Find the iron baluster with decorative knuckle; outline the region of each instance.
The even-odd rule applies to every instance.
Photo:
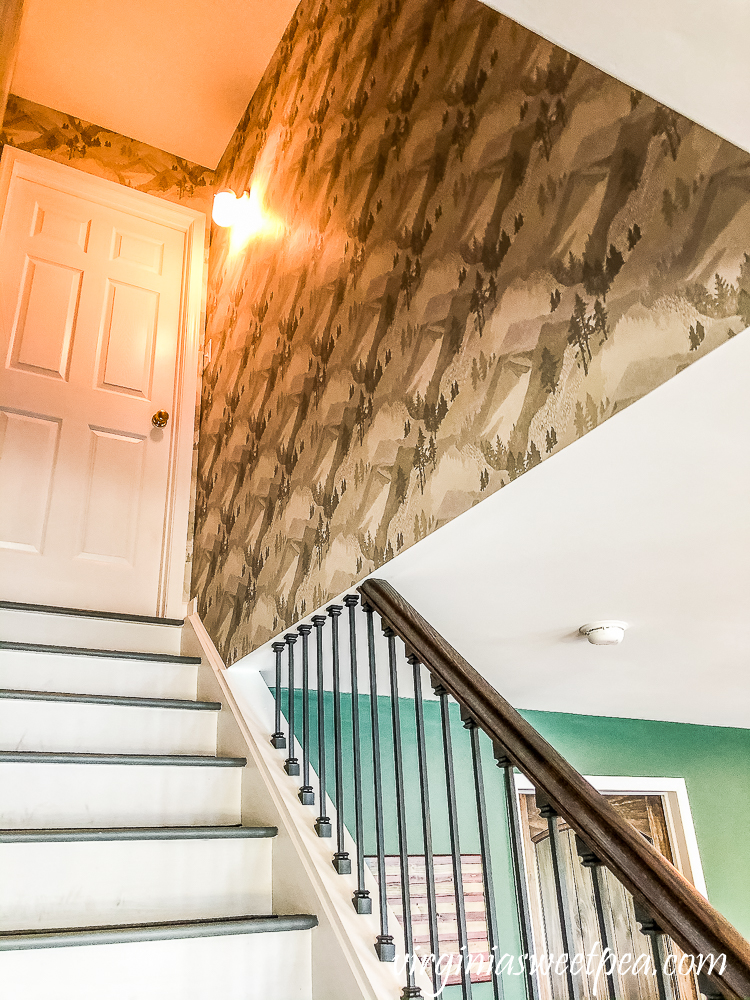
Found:
[[[341,605],[332,605],[326,608],[331,621],[333,676],[334,725],[334,751],[337,836],[337,849],[334,855],[333,864],[338,874],[347,875],[351,873],[351,859],[345,848],[344,800],[343,783],[343,757],[339,646],[338,619],[343,609]]]
[[[298,627],[298,631],[302,638],[303,703],[303,737],[302,741],[303,763],[303,783],[298,792],[299,800],[305,805],[313,805],[315,801],[314,790],[310,783],[310,767],[309,744],[310,737],[309,700],[309,660],[308,639],[313,627],[309,624],[303,624]]]
[[[288,718],[289,740],[288,744],[289,754],[284,765],[286,773],[291,776],[299,776],[300,772],[299,762],[295,754],[295,687],[294,664],[294,654],[293,647],[299,637],[293,633],[289,633],[284,636],[288,651],[288,683],[287,687],[288,695]]]
[[[326,756],[324,684],[323,630],[327,619],[322,615],[314,615],[311,620],[316,631],[317,697],[318,753],[319,814],[315,824],[315,829],[318,836],[322,838],[330,838],[332,834],[332,823],[326,812]]]
[[[388,917],[387,888],[385,867],[383,805],[381,749],[379,719],[377,674],[372,606],[363,599],[362,608],[367,618],[369,684],[371,715],[373,772],[376,842],[378,881],[378,892],[380,927],[380,933],[376,939],[375,950],[381,962],[395,961],[395,945],[393,936],[388,933]]]
[[[405,789],[403,769],[403,753],[399,701],[395,633],[387,624],[383,623],[383,633],[387,640],[388,648],[390,688],[394,758],[397,824],[399,851],[405,951],[407,957],[406,974],[407,979],[406,986],[402,994],[402,1000],[413,997],[422,997],[421,991],[416,985],[413,965],[408,959],[414,955],[410,888],[409,881],[409,864],[405,802]]]
[[[659,1000],[674,1000],[673,993],[664,969],[665,954],[663,944],[664,932],[647,908],[634,899],[635,917],[642,934],[648,937],[651,945],[654,968],[653,974],[656,979],[659,996]]]
[[[440,952],[436,894],[430,806],[427,765],[427,752],[424,725],[424,711],[422,689],[421,664],[415,653],[408,653],[407,660],[413,667],[413,684],[415,707],[415,719],[420,788],[420,799],[422,822],[428,921],[432,962],[431,973],[434,993],[438,993],[441,984],[437,965]]]
[[[275,689],[274,693],[275,707],[275,730],[271,737],[271,742],[275,749],[286,749],[286,739],[281,727],[281,702],[282,694],[281,685],[282,663],[282,656],[283,652],[286,647],[284,642],[277,641],[272,644],[272,649],[275,655]]]
[[[448,691],[434,676],[432,680],[434,693],[439,697],[440,705],[449,828],[457,922],[459,952],[461,960],[461,977],[462,995],[465,1000],[470,1000],[472,995],[471,976],[467,970],[466,955],[468,948],[468,939],[459,832],[454,770]]]
[[[499,956],[499,940],[492,866],[481,754],[480,733],[475,721],[463,708],[461,713],[465,728],[469,731],[471,744],[473,773],[483,879],[483,885],[489,952],[491,963],[491,978],[495,1000],[503,1000],[504,993],[498,966]]]
[[[570,905],[562,862],[557,812],[543,794],[537,792],[536,802],[542,817],[547,820],[559,927],[561,936],[563,953],[570,957],[573,953],[571,946],[573,940]],[[571,962],[565,962],[565,977],[569,1000],[578,1000],[578,993],[571,969]]]
[[[358,595],[347,595],[344,599],[344,603],[348,609],[349,619],[349,643],[351,678],[352,734],[352,742],[354,777],[355,832],[356,847],[357,885],[353,898],[353,905],[359,914],[368,914],[372,912],[372,902],[369,891],[365,887],[365,865],[363,819],[363,805],[360,733],[359,697],[355,610],[359,602]]]
[[[577,833],[575,839],[577,852],[584,867],[589,869],[592,880],[592,888],[600,940],[603,956],[612,953],[609,934],[607,929],[602,894],[602,862]],[[609,1000],[616,1000],[614,970],[611,963],[605,964],[604,968]]]
[[[493,747],[496,764],[503,772],[504,794],[508,828],[508,839],[522,954],[526,959],[524,963],[524,975],[527,997],[531,1000],[538,1000],[539,988],[536,976],[532,974],[531,966],[528,958],[533,952],[534,943],[531,920],[531,912],[523,864],[523,854],[520,819],[513,776],[514,766],[503,747],[496,743]]]

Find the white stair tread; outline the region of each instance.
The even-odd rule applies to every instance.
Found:
[[[0,650],[10,653],[17,652],[29,652],[44,655],[71,656],[76,657],[92,657],[97,659],[134,660],[141,660],[155,662],[195,664],[200,664],[200,658],[176,653],[166,653],[138,650],[121,650],[105,647],[88,647],[73,645],[45,644],[36,642],[0,640]]]
[[[0,830],[0,844],[8,843],[105,841],[128,840],[177,840],[251,838],[272,838],[278,835],[277,826],[255,826],[225,825],[219,826],[137,827],[92,829],[76,828],[60,828],[9,830]]]
[[[211,754],[215,752],[219,706],[188,701],[126,698],[119,700],[111,696],[61,695],[43,692],[0,692],[0,751],[96,752],[122,754],[141,752],[151,754]],[[198,710],[195,705],[205,704],[212,710]]]
[[[3,1000],[62,1000],[172,1000],[212,1000],[219,997],[223,1000],[312,1000],[312,930],[291,930],[283,933],[259,932],[255,933],[237,933],[237,928],[231,935],[128,943],[85,945],[79,940],[79,947],[60,947],[0,952],[0,978]]]
[[[236,839],[213,840],[115,840],[96,842],[43,842],[0,844],[0,934],[20,930],[192,920],[272,913],[272,840],[268,838]]]
[[[132,754],[80,752],[0,751],[0,764],[19,763],[94,765],[121,766],[179,766],[244,767],[247,763],[246,758],[221,757],[210,754]]]
[[[221,702],[210,702],[187,699],[154,698],[144,697],[96,695],[50,691],[18,690],[0,689],[0,700],[13,700],[48,701],[68,703],[100,705],[115,705],[131,707],[169,708],[180,710],[220,711]]]

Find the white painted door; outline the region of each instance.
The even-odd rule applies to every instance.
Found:
[[[169,505],[175,472],[175,405],[181,405],[175,390],[181,350],[188,232],[154,218],[142,196],[111,192],[100,180],[90,192],[55,164],[51,176],[41,178],[16,170],[10,178],[0,240],[0,597],[10,600],[147,614],[165,613],[172,512]],[[163,408],[171,417],[164,430],[152,425],[152,415]]]

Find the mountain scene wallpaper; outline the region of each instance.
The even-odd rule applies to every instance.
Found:
[[[214,226],[210,262],[206,335],[214,358],[204,373],[198,469],[193,584],[201,615],[226,661],[233,662],[419,540],[569,444],[750,325],[750,158],[748,154],[473,0],[302,0],[217,170],[216,186],[252,191],[268,222],[244,247]]]
[[[211,214],[213,172],[207,168],[147,144],[12,94],[8,100],[0,137],[0,151],[5,144],[54,160],[149,194]]]

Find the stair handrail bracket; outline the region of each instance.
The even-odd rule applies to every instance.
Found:
[[[535,787],[619,881],[645,906],[657,924],[689,955],[726,956],[723,972],[716,967],[710,975],[726,996],[740,1000],[750,997],[750,943],[622,815],[569,763],[386,581],[369,578],[356,589],[403,641],[409,654],[414,654],[485,733],[493,743]]]

